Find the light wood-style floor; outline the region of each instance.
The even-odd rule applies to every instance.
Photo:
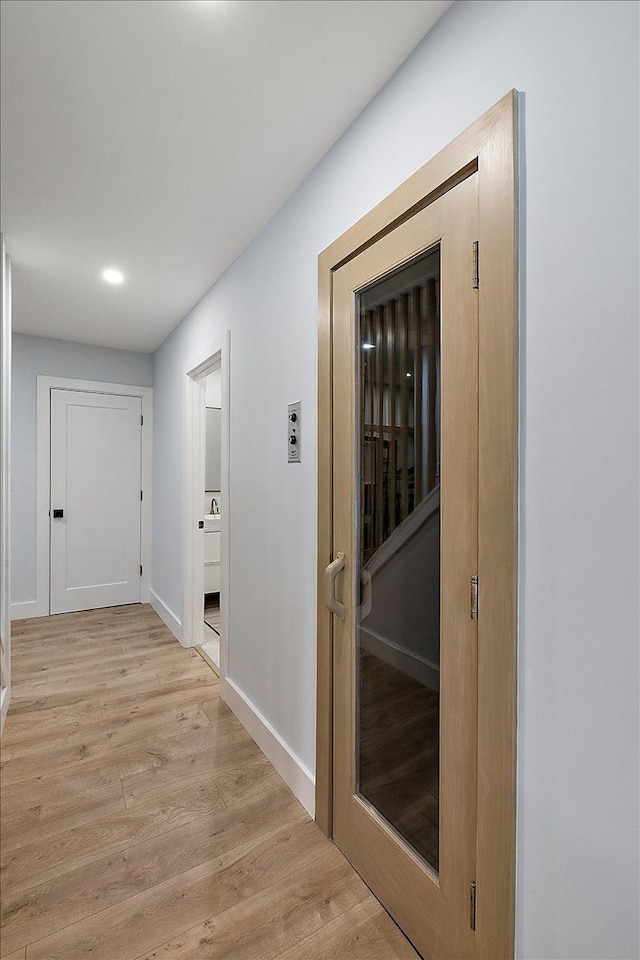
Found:
[[[334,845],[325,838],[218,695],[217,678],[195,651],[182,650],[149,606],[130,606],[13,623],[13,695],[2,741],[2,920],[0,950],[3,960],[206,960],[265,960],[270,957],[285,960],[416,960],[417,954]]]
[[[218,636],[220,632],[220,594],[207,594],[204,599],[204,621]]]
[[[371,654],[362,652],[360,675],[360,792],[437,871],[439,864],[439,694]]]

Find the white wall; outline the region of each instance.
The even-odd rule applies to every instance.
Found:
[[[13,616],[20,616],[31,608],[17,605],[35,603],[36,589],[36,382],[37,375],[45,375],[151,387],[153,378],[153,363],[150,355],[18,334],[13,334],[12,429],[11,584],[11,599]]]
[[[205,379],[205,402],[207,407],[214,407],[221,408],[222,404],[222,372],[220,367],[208,375]]]
[[[8,709],[11,691],[11,642],[9,544],[10,508],[11,361],[12,310],[11,263],[5,247],[4,237],[0,234],[0,270],[1,278],[0,301],[0,730],[1,734]]]
[[[231,330],[230,631],[229,674],[303,764],[314,769],[316,280],[316,254],[514,86],[523,92],[522,341],[520,655],[517,954],[525,958],[631,958],[638,954],[638,595],[638,377],[638,3],[634,2],[457,2],[260,235],[155,354],[155,443],[153,589],[172,610],[181,610],[181,367],[197,348]],[[286,465],[286,403],[301,399],[304,427],[302,466]]]

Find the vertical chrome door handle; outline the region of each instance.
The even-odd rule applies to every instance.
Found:
[[[345,620],[345,609],[344,604],[337,600],[335,593],[335,582],[338,575],[345,567],[345,553],[338,552],[334,560],[325,568],[325,603],[329,610],[341,619]]]

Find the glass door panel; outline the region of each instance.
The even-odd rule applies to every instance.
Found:
[[[358,574],[362,587],[356,618],[358,685],[358,792],[436,872],[439,864],[439,826],[440,551],[440,244],[357,293],[358,399]]]

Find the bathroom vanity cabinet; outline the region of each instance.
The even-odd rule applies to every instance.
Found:
[[[221,535],[220,530],[209,530],[205,529],[204,552],[205,569],[204,580],[204,590],[205,594],[220,592],[220,557]]]

